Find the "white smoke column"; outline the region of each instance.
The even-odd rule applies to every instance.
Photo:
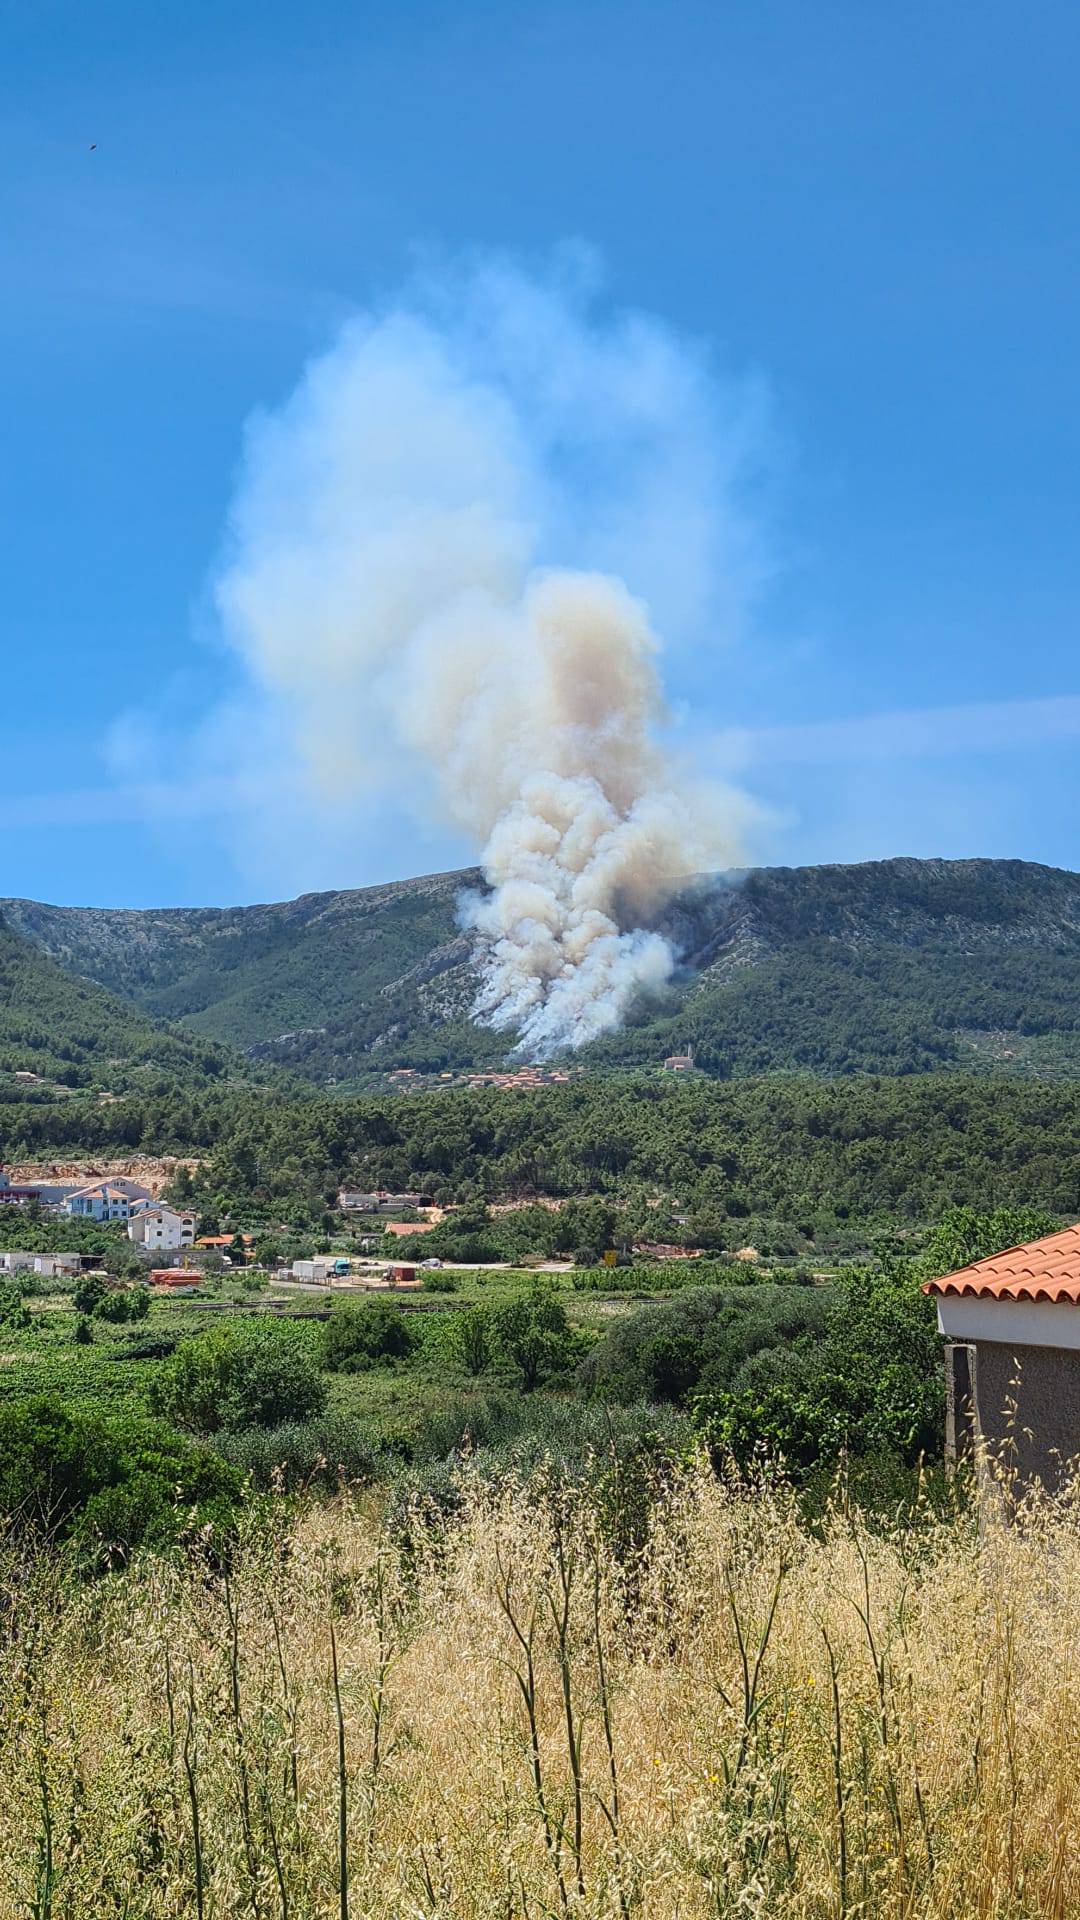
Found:
[[[753,549],[728,495],[736,425],[722,429],[718,396],[700,361],[656,325],[634,318],[594,324],[580,292],[494,267],[428,293],[424,311],[397,309],[350,324],[333,350],[312,365],[285,408],[254,426],[233,519],[235,555],[217,590],[227,633],[323,789],[379,795],[405,778],[415,798],[453,820],[479,847],[490,894],[462,903],[478,941],[477,1018],[518,1033],[520,1047],[535,1057],[582,1044],[618,1025],[638,995],[665,982],[675,956],[648,923],[664,899],[694,870],[734,861],[747,805],[734,793],[692,791],[658,744],[665,722],[655,637],[644,605],[610,570],[620,560],[689,633],[732,610]]]
[[[714,850],[701,844],[686,802],[675,790],[651,735],[663,715],[654,641],[643,609],[620,583],[600,576],[563,572],[533,580],[522,597],[520,642],[510,656],[516,664],[507,733],[513,757],[504,772],[485,755],[455,769],[455,786],[475,791],[479,813],[494,818],[481,860],[492,894],[466,903],[467,919],[483,935],[483,984],[476,1011],[498,1029],[517,1028],[520,1048],[538,1058],[565,1046],[576,1047],[618,1026],[639,993],[663,985],[675,958],[667,941],[640,926],[671,890]],[[452,703],[452,691],[440,680],[440,705]],[[518,790],[506,805],[506,789],[515,782]]]

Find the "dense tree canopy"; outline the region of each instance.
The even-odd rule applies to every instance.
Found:
[[[343,1184],[417,1189],[434,1198],[483,1203],[572,1197],[599,1204],[548,1228],[560,1251],[606,1235],[672,1239],[682,1230],[667,1214],[684,1215],[687,1237],[720,1249],[750,1242],[764,1252],[790,1253],[855,1237],[930,1224],[952,1207],[1036,1206],[1053,1215],[1080,1216],[1080,1084],[938,1076],[829,1080],[789,1077],[726,1083],[621,1075],[524,1094],[479,1090],[345,1100],[209,1086],[201,1091],[94,1104],[27,1102],[0,1107],[0,1151],[7,1157],[75,1152],[193,1152],[204,1159],[191,1198],[207,1213],[247,1224],[317,1225]],[[539,1243],[536,1219],[521,1224],[522,1252]],[[480,1212],[473,1223],[482,1244],[490,1224]]]

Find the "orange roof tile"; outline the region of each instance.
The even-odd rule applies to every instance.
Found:
[[[1076,1225],[1031,1243],[1011,1248],[925,1284],[922,1291],[935,1296],[953,1295],[995,1299],[1080,1303],[1080,1225]]]

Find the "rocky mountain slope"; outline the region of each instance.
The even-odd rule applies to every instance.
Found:
[[[704,1070],[724,1074],[775,1070],[909,1072],[937,1066],[1003,1067],[1056,1073],[1080,1070],[1080,876],[1019,861],[897,861],[761,871],[694,882],[658,918],[680,955],[678,974],[662,998],[641,1007],[625,1031],[589,1050],[596,1064],[647,1064],[690,1041]],[[435,1071],[492,1064],[506,1056],[506,1043],[468,1021],[474,978],[468,941],[456,924],[456,901],[479,875],[459,872],[245,908],[147,911],[52,907],[25,901],[0,901],[0,913],[11,932],[64,969],[109,990],[153,1018],[178,1022],[188,1031],[291,1066],[314,1080],[346,1082],[402,1064]]]
[[[166,1093],[182,1086],[198,1087],[210,1079],[224,1080],[248,1076],[251,1062],[188,1030],[162,1024],[121,996],[93,981],[79,977],[6,925],[0,916],[0,1099],[30,1101],[59,1094]]]

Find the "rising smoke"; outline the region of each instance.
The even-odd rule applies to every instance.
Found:
[[[462,901],[462,919],[474,932],[479,973],[474,1017],[518,1034],[520,1048],[535,1058],[584,1043],[618,1025],[637,996],[668,979],[675,955],[649,921],[688,874],[735,859],[749,807],[738,794],[687,780],[670,746],[649,603],[684,643],[728,636],[754,579],[754,545],[733,501],[754,418],[713,384],[701,359],[657,325],[632,316],[595,323],[582,285],[491,266],[430,283],[407,302],[349,323],[332,350],[314,362],[281,412],[253,424],[232,523],[233,553],[217,589],[226,632],[291,730],[314,779],[378,796],[389,782],[423,796],[477,845],[489,891]]]

